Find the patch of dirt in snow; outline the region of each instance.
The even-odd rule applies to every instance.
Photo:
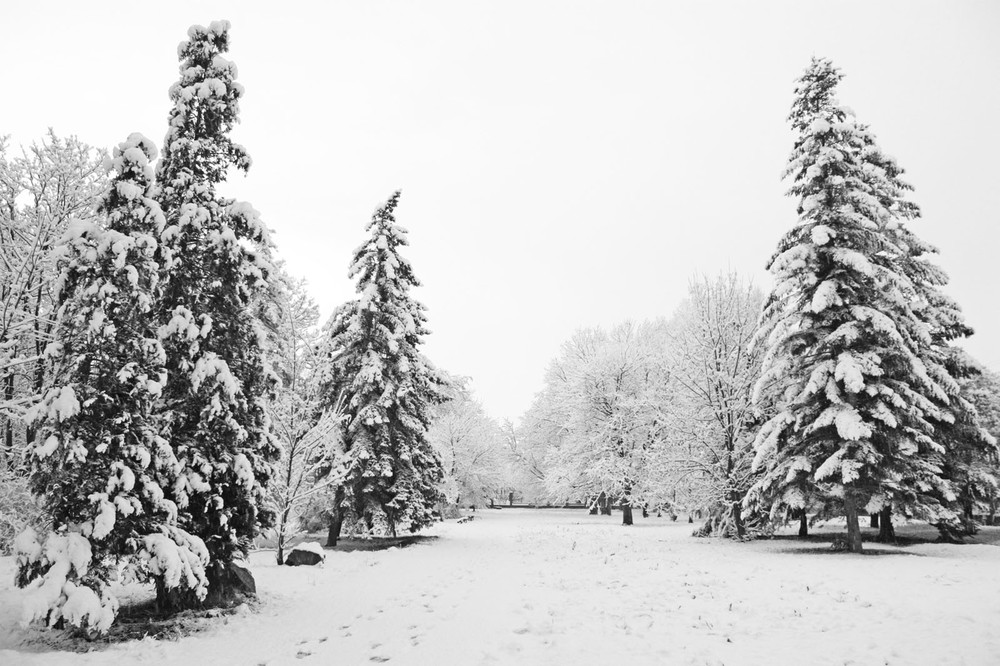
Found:
[[[995,539],[1000,530],[986,528],[975,546],[923,543],[900,547],[865,543],[871,552],[920,556],[859,557],[825,550],[826,541],[844,528],[834,524],[817,528],[810,540],[783,538],[747,543],[692,538],[690,525],[657,518],[638,519],[635,528],[621,527],[620,516],[590,516],[578,510],[510,510],[480,515],[473,523],[437,525],[430,534],[440,538],[384,550],[329,550],[323,567],[276,566],[273,552],[256,553],[251,559],[261,597],[258,612],[221,618],[208,630],[172,641],[146,639],[111,645],[99,652],[73,654],[57,650],[29,654],[14,642],[19,591],[10,589],[11,558],[0,561],[0,663],[57,664],[158,663],[269,664],[338,663],[447,664],[845,664],[989,664],[1000,651],[1000,548],[982,543]],[[899,526],[896,532],[911,537],[910,526]]]

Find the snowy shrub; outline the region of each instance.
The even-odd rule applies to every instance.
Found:
[[[192,592],[197,599],[204,599],[208,590],[208,581],[206,571],[209,561],[209,553],[202,540],[174,526],[165,526],[160,533],[147,535],[141,538],[141,547],[138,557],[145,569],[166,590],[184,590]]]
[[[40,620],[55,628],[62,628],[67,624],[91,635],[106,633],[113,622],[118,610],[118,601],[106,588],[107,570],[104,562],[94,562],[90,541],[77,531],[63,534],[49,533],[41,542],[36,532],[29,527],[17,537],[15,547],[19,571],[37,573],[33,580],[25,585],[27,589],[22,617],[25,623]]]

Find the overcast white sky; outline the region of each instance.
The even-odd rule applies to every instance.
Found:
[[[404,190],[397,217],[410,231],[409,257],[424,285],[417,294],[430,311],[426,354],[444,370],[473,377],[474,387],[492,414],[517,419],[540,388],[545,366],[576,328],[667,315],[679,304],[691,275],[733,268],[770,287],[763,265],[796,214],[779,176],[793,143],[786,121],[794,81],[814,54],[829,57],[847,74],[840,95],[906,169],[925,217],[914,230],[941,248],[940,263],[952,277],[951,291],[978,332],[967,346],[977,357],[1000,370],[997,256],[1000,246],[1000,2],[521,2],[132,2],[15,2],[2,9],[0,132],[23,144],[42,136],[47,127],[108,148],[136,130],[162,142],[168,106],[167,89],[177,77],[176,47],[190,25],[224,17],[233,23],[231,53],[247,91],[237,136],[255,159],[249,177],[234,179],[227,191],[261,210],[292,273],[306,277],[325,316],[354,293],[346,269],[372,211],[397,188]]]

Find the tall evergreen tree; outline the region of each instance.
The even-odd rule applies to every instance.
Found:
[[[400,197],[398,190],[374,215],[367,227],[370,239],[355,252],[349,276],[357,279],[358,298],[340,307],[334,315],[330,329],[331,358],[326,381],[326,393],[331,404],[340,398],[344,404],[343,443],[346,451],[338,473],[344,478],[335,496],[334,517],[330,538],[335,544],[345,508],[370,522],[377,509],[383,511],[392,534],[404,522],[412,532],[432,522],[433,505],[441,498],[439,487],[443,477],[440,459],[427,437],[433,406],[444,401],[443,380],[418,350],[426,333],[424,307],[411,296],[410,289],[420,285],[409,262],[398,251],[407,244],[406,230],[395,223],[394,212]]]
[[[942,470],[946,451],[933,424],[952,419],[948,412],[947,373],[938,359],[927,352],[931,337],[930,327],[915,309],[919,294],[910,276],[895,260],[907,252],[892,229],[897,218],[882,194],[894,188],[884,171],[871,168],[862,155],[871,144],[867,132],[836,100],[835,89],[842,76],[828,60],[814,59],[799,83],[789,119],[798,135],[785,176],[794,179],[788,194],[798,198],[799,223],[785,235],[768,266],[777,281],[761,318],[768,348],[758,386],[765,387],[784,376],[777,414],[764,425],[755,442],[755,467],[766,469],[748,498],[776,511],[804,508],[811,495],[840,508],[847,517],[849,550],[862,550],[857,512],[879,510],[893,499],[904,498],[911,512],[936,523],[955,519],[948,505],[953,489]]]
[[[208,555],[203,542],[176,527],[177,506],[164,496],[180,468],[168,443],[158,436],[150,411],[165,382],[164,353],[154,331],[151,294],[159,277],[153,255],[165,221],[154,197],[152,161],[156,149],[147,138],[135,133],[115,149],[111,167],[118,173],[100,209],[107,222],[106,228],[91,220],[76,220],[68,229],[60,259],[58,343],[49,347],[56,379],[33,414],[38,426],[38,438],[32,452],[34,490],[45,498],[54,529],[42,546],[30,529],[18,539],[19,582],[34,587],[27,604],[31,617],[47,619],[50,625],[67,622],[94,633],[108,630],[119,605],[106,585],[117,561],[125,557],[158,580],[159,587],[185,590],[197,597],[205,597]]]
[[[865,175],[876,176],[870,179],[881,202],[892,214],[883,228],[893,239],[900,252],[890,260],[912,282],[915,297],[910,307],[927,328],[928,338],[921,340],[918,355],[947,393],[947,410],[942,413],[943,419],[933,421],[936,437],[945,448],[944,475],[953,482],[960,509],[959,522],[942,520],[936,524],[943,537],[952,540],[975,531],[974,505],[988,495],[998,482],[991,466],[982,464],[997,457],[996,440],[979,424],[975,408],[960,391],[961,382],[979,374],[982,370],[964,351],[952,344],[956,340],[972,335],[973,331],[965,322],[960,306],[941,290],[948,284],[948,276],[931,259],[938,249],[916,236],[908,224],[921,216],[919,207],[905,197],[914,188],[902,179],[904,170],[880,149],[871,130],[864,127],[865,147],[861,154]],[[884,502],[881,511],[879,540],[892,540],[894,536],[891,519],[893,508],[907,516],[913,516],[911,505],[920,495],[907,490]],[[952,498],[946,495],[940,500],[951,503]]]
[[[273,519],[263,502],[277,451],[263,406],[274,382],[262,359],[263,339],[252,312],[265,290],[271,271],[269,234],[258,213],[248,204],[219,197],[215,191],[231,166],[246,171],[252,163],[244,148],[228,137],[236,121],[243,88],[236,81],[237,67],[222,56],[229,48],[229,22],[217,21],[206,27],[194,25],[179,47],[181,79],[169,89],[173,105],[157,177],[166,224],[160,249],[163,277],[159,301],[160,335],[166,354],[169,378],[163,395],[167,435],[184,470],[171,492],[181,511],[181,524],[204,540],[211,556],[209,598],[216,601],[235,592],[239,576],[229,563],[246,553],[250,539]],[[187,603],[191,600],[160,599],[170,603]]]

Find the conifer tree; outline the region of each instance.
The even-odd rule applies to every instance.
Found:
[[[948,522],[955,518],[948,504],[953,489],[943,472],[945,448],[933,424],[948,420],[947,372],[937,356],[928,353],[931,328],[915,309],[919,294],[910,276],[896,261],[908,251],[892,230],[899,220],[883,195],[894,188],[884,170],[873,169],[863,156],[871,143],[866,130],[836,101],[835,89],[842,76],[828,60],[814,59],[799,83],[789,119],[798,136],[785,176],[794,179],[788,194],[798,198],[798,224],[784,236],[768,265],[777,282],[762,314],[762,335],[767,335],[767,348],[759,387],[767,387],[783,376],[777,414],[764,425],[755,440],[755,466],[766,471],[751,491],[748,504],[759,502],[774,514],[786,509],[803,509],[811,496],[842,510],[848,521],[848,549],[861,551],[858,510],[874,511],[901,497],[913,513],[932,522]]]
[[[218,600],[237,592],[240,573],[230,563],[246,553],[249,540],[273,518],[264,505],[265,490],[277,453],[263,405],[273,383],[262,359],[262,334],[253,316],[254,307],[265,291],[271,270],[269,235],[257,212],[248,204],[219,197],[215,191],[231,166],[246,171],[252,163],[244,148],[228,137],[237,119],[243,88],[236,80],[237,67],[223,56],[229,48],[229,22],[217,21],[207,27],[193,26],[179,48],[181,79],[169,89],[173,107],[157,176],[166,223],[160,250],[163,273],[159,302],[160,336],[166,352],[168,379],[163,398],[166,433],[184,470],[171,492],[181,511],[181,524],[204,540],[211,556],[209,600]],[[161,599],[161,603],[188,604],[192,599]]]
[[[905,197],[914,188],[902,179],[904,170],[880,149],[870,128],[863,127],[865,146],[861,155],[864,162],[864,173],[877,176],[871,180],[881,202],[892,214],[883,229],[895,239],[900,254],[889,258],[913,285],[915,298],[911,306],[918,318],[926,325],[928,337],[920,341],[918,355],[929,369],[936,369],[936,378],[947,393],[947,409],[942,413],[943,419],[934,421],[936,437],[945,448],[944,475],[953,482],[960,510],[958,521],[942,520],[936,524],[943,538],[955,540],[976,530],[973,514],[974,505],[985,498],[998,483],[995,473],[985,461],[995,459],[997,452],[995,439],[979,424],[975,408],[960,391],[962,382],[979,374],[982,369],[964,351],[952,344],[956,340],[972,335],[973,331],[965,322],[960,306],[941,290],[948,284],[948,276],[930,259],[938,250],[917,236],[909,226],[910,222],[921,219],[921,212],[917,205]],[[880,511],[879,540],[888,541],[894,538],[891,516],[893,508],[907,516],[913,516],[911,501],[917,497],[912,491],[905,491],[887,499]],[[944,494],[939,500],[949,504],[954,498]]]
[[[56,625],[68,623],[92,633],[104,633],[113,621],[119,604],[106,585],[116,562],[124,558],[156,579],[159,587],[181,589],[197,597],[205,597],[208,554],[202,541],[176,527],[177,506],[164,495],[179,467],[168,443],[159,436],[150,411],[165,382],[164,353],[154,333],[151,295],[158,278],[154,254],[165,221],[154,197],[152,161],[156,149],[147,138],[135,133],[115,149],[111,166],[117,174],[99,211],[106,219],[106,227],[88,219],[71,222],[60,255],[58,343],[49,347],[56,380],[33,413],[39,432],[32,454],[34,491],[44,497],[54,528],[42,545],[30,529],[18,538],[19,582],[33,587],[27,602],[28,615]]]
[[[411,296],[410,289],[420,285],[409,262],[398,251],[407,244],[406,230],[395,223],[394,212],[401,193],[397,191],[374,215],[367,227],[370,239],[356,250],[348,276],[357,279],[358,298],[340,307],[334,315],[330,329],[331,358],[326,381],[328,402],[342,401],[344,412],[342,441],[346,451],[338,473],[344,479],[336,494],[331,540],[335,543],[345,508],[370,521],[377,510],[383,511],[392,534],[405,522],[412,532],[432,522],[433,505],[441,498],[439,486],[443,478],[441,462],[427,436],[433,405],[444,402],[443,380],[418,350],[426,333],[424,307]]]

